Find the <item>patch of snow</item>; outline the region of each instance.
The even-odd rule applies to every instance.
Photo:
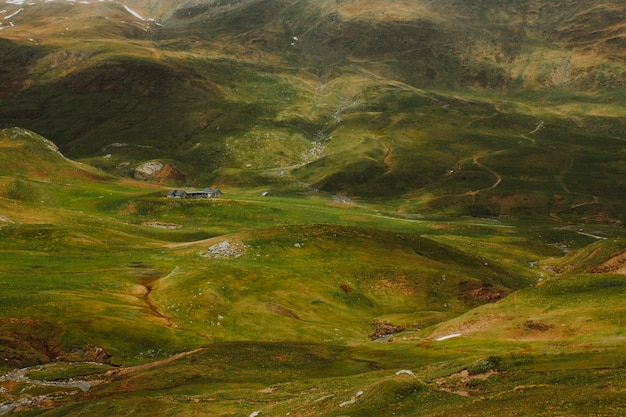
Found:
[[[439,341],[443,341],[449,339],[459,337],[463,335],[459,333],[455,333],[457,334],[452,334],[440,337],[434,340]]]
[[[17,11],[10,15],[4,17],[5,20],[7,20],[17,15],[23,11],[25,9],[23,8],[19,8]]]
[[[128,7],[126,6],[124,6],[124,9],[132,15],[139,19],[143,21],[145,21],[145,19],[140,15],[139,14]]]
[[[250,417],[256,417],[260,415],[261,413],[261,411],[255,411],[248,416]]]
[[[358,398],[362,396],[363,395],[363,391],[358,391],[355,396],[353,396],[350,400],[346,401],[343,402],[339,404],[339,407],[344,408],[342,407],[356,403]]]
[[[409,370],[400,370],[395,373],[395,375],[407,374],[408,375],[415,376],[413,372]]]

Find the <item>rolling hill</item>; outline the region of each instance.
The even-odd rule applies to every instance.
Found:
[[[621,380],[624,375],[623,352],[624,236],[622,227],[471,218],[433,219],[404,217],[380,204],[327,199],[319,195],[263,198],[253,190],[231,188],[223,198],[211,200],[165,199],[167,188],[105,175],[60,156],[50,141],[23,129],[2,130],[3,166],[16,166],[3,172],[0,211],[1,305],[0,332],[0,412],[21,415],[137,415],[202,413],[216,415],[283,414],[325,416],[345,414],[448,415],[452,412],[495,415],[621,414],[626,408]]]
[[[504,1],[235,0],[9,1],[0,6],[0,367],[0,415],[93,416],[127,415],[312,416],[480,416],[618,416],[626,413],[624,307],[626,247],[624,200],[626,196],[625,6],[619,1]],[[165,198],[171,187],[221,188],[222,198],[196,200]]]

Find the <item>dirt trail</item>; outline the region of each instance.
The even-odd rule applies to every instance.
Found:
[[[537,125],[534,130],[531,131],[525,134],[521,134],[520,137],[531,142],[534,145],[536,145],[536,141],[534,138],[530,138],[525,135],[532,135],[537,133],[538,132],[542,129],[544,125],[544,121],[542,119]]]
[[[386,174],[391,172],[393,167],[392,154],[392,149],[387,143],[383,143],[384,148],[385,146],[385,151],[383,157],[383,162],[387,168]]]
[[[482,155],[477,155],[472,158],[472,163],[485,170],[492,174],[495,178],[495,182],[491,186],[476,190],[471,190],[461,194],[456,195],[458,196],[476,196],[481,192],[490,190],[494,189],[498,187],[502,181],[502,177],[499,173],[480,162],[480,159],[486,157],[495,155],[507,151],[505,150],[495,152]],[[457,166],[462,166],[466,160],[462,160],[457,163]]]
[[[197,245],[202,244],[211,244],[218,243],[224,240],[227,240],[231,238],[241,240],[247,235],[244,233],[232,233],[234,234],[229,234],[217,236],[201,240],[195,241],[186,242],[168,243],[162,245],[167,248],[179,248]],[[239,201],[246,201],[244,200],[236,200]],[[259,203],[256,200],[255,203]]]
[[[127,375],[127,374],[144,371],[160,366],[168,364],[182,358],[201,352],[208,350],[208,347],[203,347],[189,351],[183,352],[169,357],[165,359],[140,365],[129,367],[120,367],[102,374],[104,377],[119,376]]]
[[[566,209],[558,211],[554,211],[550,213],[550,216],[554,219],[558,221],[562,221],[562,219],[557,215],[561,212],[589,205],[597,204],[599,201],[599,196],[592,196],[591,200],[571,205],[568,210]],[[568,189],[566,191],[569,193]],[[595,236],[590,236],[593,237],[597,237]]]
[[[496,181],[492,186],[482,189],[475,191],[477,193],[481,191],[485,191],[495,189],[502,181],[501,175],[492,169],[482,164],[479,160],[482,156],[475,156],[472,161],[476,165],[486,170],[492,174],[496,177]],[[493,153],[484,156],[492,156],[505,151],[498,151]]]
[[[498,116],[499,112],[497,110],[496,112],[488,116],[477,118],[472,120],[464,126],[466,127],[464,128],[468,128],[474,123],[480,121],[485,120]]]
[[[542,119],[540,122],[533,131],[532,131],[527,134],[534,134],[536,133],[543,128],[544,124],[544,122]]]

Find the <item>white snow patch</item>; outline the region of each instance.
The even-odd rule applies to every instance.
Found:
[[[363,391],[358,391],[355,396],[353,396],[350,400],[346,401],[343,402],[339,404],[339,407],[343,408],[344,407],[356,403],[358,398],[359,398],[363,395]]]
[[[9,19],[17,15],[23,11],[25,9],[23,8],[19,8],[17,11],[10,15],[4,17],[5,20]]]
[[[248,416],[250,417],[256,417],[260,415],[262,413],[259,411],[255,411]]]
[[[395,375],[407,374],[408,375],[415,376],[413,372],[410,370],[400,370],[395,373]]]
[[[455,333],[457,334],[452,334],[440,337],[434,340],[439,341],[443,341],[449,339],[459,337],[463,335],[459,333]]]
[[[124,9],[132,15],[139,19],[143,21],[145,21],[145,19],[140,15],[139,14],[128,7],[126,6],[124,6]]]

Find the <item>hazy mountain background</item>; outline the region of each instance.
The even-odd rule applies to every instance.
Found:
[[[338,1],[236,0],[159,2],[131,0],[124,2],[10,1],[3,6],[0,46],[2,85],[0,89],[0,122],[3,127],[20,126],[36,131],[56,143],[64,154],[117,174],[133,176],[141,164],[158,160],[166,169],[154,180],[199,186],[233,184],[289,192],[318,190],[357,197],[403,199],[405,211],[450,210],[463,213],[508,214],[512,211],[549,215],[600,197],[606,206],[575,215],[625,219],[610,201],[622,201],[624,193],[624,158],[626,51],[625,9],[622,1],[451,1]],[[484,197],[477,203],[475,193],[480,189]]]

